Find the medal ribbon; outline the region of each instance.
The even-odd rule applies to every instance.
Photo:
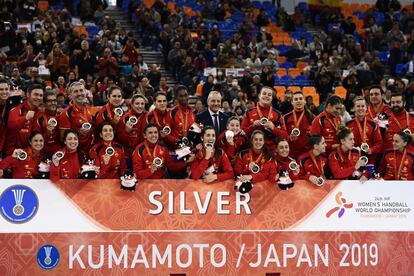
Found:
[[[107,112],[108,116],[108,120],[111,121],[113,120],[113,115],[112,117],[113,111],[112,107],[111,109],[109,102],[106,107]]]
[[[396,116],[392,116],[393,121],[395,122],[400,129],[400,130],[404,130],[403,129],[400,124],[399,121],[394,117]],[[409,125],[409,114],[410,113],[406,112],[406,124],[407,122],[406,126],[407,124],[406,128],[407,128],[411,127]]]
[[[310,152],[310,157],[313,163],[317,169],[319,174],[321,175],[319,176],[323,176],[324,174],[322,170],[322,163],[320,163],[320,167],[319,167],[315,156],[312,151],[311,149]]]
[[[379,113],[381,113],[383,109],[384,105],[384,103],[381,103],[379,107],[376,110],[374,107],[375,116],[373,116],[371,108],[373,106],[371,105],[368,106],[368,111],[372,119],[375,119]]]
[[[12,190],[16,204],[17,205],[21,205],[21,204],[23,200],[24,194],[26,190],[24,189],[18,189],[16,190],[14,189]]]
[[[299,126],[304,116],[305,112],[305,111],[304,109],[299,117],[299,119],[297,119],[296,112],[297,111],[293,111],[294,127],[299,129]]]
[[[263,116],[264,117],[262,112],[261,111],[260,106],[261,105],[257,104],[257,111],[260,118],[260,120]],[[272,117],[273,119],[271,107],[269,107],[269,112],[267,118],[270,122],[271,121]]]
[[[404,160],[406,156],[406,149],[404,149],[403,155],[401,160],[400,163],[398,170],[399,171],[395,171],[397,170],[396,158],[397,159],[396,151],[394,151],[394,158],[395,156],[394,163],[394,168],[395,172],[396,180],[400,180],[400,176],[404,161]]]
[[[341,147],[338,147],[337,150],[339,156],[342,162],[344,162],[344,159],[341,151]],[[351,160],[351,151],[348,151],[348,160]]]
[[[367,127],[366,129],[367,119],[365,115],[364,119],[363,128],[361,128],[361,125],[358,118],[355,118],[355,122],[356,122],[361,139],[362,143],[366,143],[367,141],[367,132],[366,134]]]
[[[190,113],[188,109],[186,108],[184,112],[179,106],[179,110],[181,111],[180,115],[181,119],[180,121],[184,121],[184,124],[182,126],[182,133],[183,137],[186,137],[187,135],[187,130],[188,118],[188,114]],[[185,113],[185,118],[183,118],[184,116]],[[192,116],[192,112],[190,115]]]
[[[337,130],[338,124],[336,124],[335,119],[336,119],[335,117],[333,121],[332,121],[329,115],[326,111],[324,111],[326,118],[331,125],[333,126],[335,130]]]
[[[79,117],[85,122],[90,122],[91,115],[88,109],[85,105],[82,111],[78,108],[74,102],[72,102],[72,107],[73,107],[75,111],[79,113]]]
[[[145,147],[146,152],[150,155],[152,159],[156,158],[154,157],[157,149],[157,147],[159,145],[155,144],[152,154],[149,149],[150,149],[149,145],[148,145],[147,141],[144,141]]]
[[[250,165],[253,161],[253,150],[249,150],[249,163]],[[261,161],[263,154],[263,152],[261,152],[257,159],[253,162],[258,165],[260,164],[257,164]]]
[[[166,112],[165,112],[163,117],[162,120],[163,125],[160,124],[157,113],[157,112],[156,108],[153,112],[156,123],[156,125],[160,127],[161,129],[164,125],[165,127],[165,116]]]

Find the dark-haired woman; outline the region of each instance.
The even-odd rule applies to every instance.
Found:
[[[133,166],[133,170],[139,179],[160,179],[164,178],[167,169],[171,174],[182,170],[186,165],[186,163],[182,161],[176,161],[171,157],[167,148],[159,143],[159,134],[157,126],[150,124],[144,128],[144,139],[143,143],[139,144],[134,151],[132,156]],[[187,162],[192,162],[194,155],[192,155]]]
[[[228,118],[227,125],[227,130],[219,135],[217,139],[217,147],[225,152],[232,163],[234,162],[236,157],[240,152],[244,148],[245,148],[248,141],[246,134],[241,130],[240,125],[240,120],[235,116]]]
[[[412,141],[412,137],[408,134],[402,131],[397,133],[393,137],[393,150],[385,152],[383,160],[383,168],[385,171],[385,175],[382,177],[386,180],[414,180],[413,164],[414,166],[414,155],[412,152],[408,151],[407,147],[410,143]]]
[[[154,110],[147,113],[145,118],[144,127],[148,125],[148,124],[152,124],[156,126],[158,130],[160,141],[164,141],[164,138],[171,132],[171,128],[170,127],[168,131],[166,127],[167,125],[166,119],[167,117],[167,98],[166,94],[161,92],[157,92],[154,97],[154,102],[155,108]]]
[[[44,139],[42,135],[39,131],[33,131],[29,137],[29,145],[31,146],[24,149],[15,149],[12,155],[5,158],[4,160],[0,161],[0,178],[3,174],[3,171],[10,168],[12,171],[12,177],[20,179],[27,178],[37,178],[38,174],[38,166],[43,158]],[[27,154],[25,157],[23,152]]]
[[[307,143],[307,136],[306,136],[310,129],[310,127],[315,116],[308,110],[306,109],[304,96],[302,92],[294,92],[292,99],[293,110],[282,117],[282,128],[285,129],[288,135],[288,138],[290,150],[290,155],[295,158],[306,152],[310,149]]]
[[[97,166],[100,168],[98,178],[105,179],[118,179],[125,173],[126,169],[126,163],[123,148],[121,144],[114,142],[114,129],[111,123],[105,122],[98,126],[97,131],[97,136],[100,137],[101,141],[94,145],[89,152],[90,158],[94,159],[95,166]]]
[[[287,137],[286,131],[281,128],[281,113],[272,107],[272,102],[275,91],[270,87],[263,87],[260,91],[259,96],[259,100],[257,106],[248,110],[245,115],[242,121],[242,128],[247,136],[251,135],[253,131],[257,129],[262,130],[265,134],[265,141],[270,150],[274,150],[274,140],[280,137]]]
[[[175,98],[178,104],[168,111],[166,119],[166,123],[171,129],[171,133],[165,137],[165,140],[170,149],[175,149],[176,143],[177,141],[181,141],[183,138],[188,136],[188,131],[193,123],[195,122],[195,116],[189,103],[189,98],[187,88],[184,86],[178,86],[174,92]]]
[[[340,145],[334,151],[330,153],[329,158],[329,166],[335,180],[336,179],[350,179],[361,178],[361,180],[366,180],[366,173],[363,173],[362,169],[364,168],[366,164],[364,160],[360,159],[361,155],[359,150],[354,147],[354,135],[352,130],[343,126],[338,129],[337,135]]]
[[[79,177],[80,168],[84,162],[85,158],[79,149],[79,138],[77,132],[71,129],[67,129],[69,130],[65,130],[63,138],[65,147],[53,155],[52,159],[52,163],[50,169],[50,178],[52,181],[56,181],[60,179],[75,179]]]
[[[125,114],[123,116],[118,125],[116,138],[117,137],[117,142],[121,143],[124,148],[126,156],[131,159],[133,152],[137,145],[143,141],[143,128],[145,120],[145,113],[146,115],[145,104],[147,103],[147,99],[142,94],[137,94],[132,97],[131,102],[131,109]]]
[[[328,163],[328,159],[325,155],[326,149],[326,143],[324,137],[320,135],[316,134],[308,136],[308,143],[311,150],[310,150],[299,157],[299,160],[302,170],[301,178],[309,181],[316,185],[322,185],[325,180],[325,172],[327,168]]]
[[[234,174],[231,164],[225,152],[221,149],[215,148],[216,137],[214,128],[210,126],[204,127],[201,133],[202,147],[197,153],[194,160],[191,165],[191,179],[197,180],[202,178],[204,183],[208,183],[224,181],[233,178]]]
[[[246,180],[252,180],[253,182],[257,182],[267,180],[274,182],[276,175],[276,165],[272,157],[271,152],[265,144],[264,139],[264,133],[259,130],[254,130],[251,136],[251,148],[241,151],[237,156],[235,163],[234,171],[236,176],[242,177]]]
[[[284,170],[286,170],[289,172],[289,176],[293,182],[299,178],[300,171],[300,167],[294,158],[290,157],[289,154],[290,150],[289,148],[289,144],[287,140],[283,138],[279,138],[275,143],[277,156],[275,156],[276,164],[276,173],[279,174],[279,178],[280,176],[280,172]],[[289,168],[294,164],[293,163],[297,164],[296,165],[296,169]]]
[[[114,86],[109,89],[108,96],[108,103],[102,107],[99,111],[96,116],[95,123],[95,125],[99,125],[103,122],[106,121],[110,122],[115,126],[117,126],[120,121],[123,114],[124,113],[118,113],[119,111],[123,109],[120,107],[122,103],[122,93],[121,88],[117,87],[119,86]]]

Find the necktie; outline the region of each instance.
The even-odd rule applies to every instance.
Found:
[[[218,114],[216,113],[217,114],[213,114],[214,120],[214,126],[216,133],[217,136],[220,132],[219,129],[218,117]]]

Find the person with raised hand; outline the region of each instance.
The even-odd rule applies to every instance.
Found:
[[[12,172],[12,177],[17,179],[30,178],[37,178],[39,174],[39,165],[42,161],[44,156],[43,152],[44,144],[44,139],[41,132],[37,131],[32,131],[29,137],[29,146],[23,149],[19,148],[18,149],[14,149],[13,154],[0,161],[0,177],[2,177],[5,170],[10,168]]]
[[[280,137],[285,138],[288,136],[285,130],[281,128],[281,120],[282,116],[281,113],[272,107],[272,103],[273,97],[275,93],[273,88],[264,86],[260,91],[259,96],[259,101],[256,107],[250,109],[246,113],[242,121],[242,128],[247,136],[251,135],[254,130],[258,129],[263,131],[265,135],[265,142],[271,151],[275,149],[274,140]]]
[[[52,163],[50,169],[50,178],[52,181],[56,181],[60,179],[75,179],[80,177],[80,169],[85,161],[85,155],[80,151],[79,144],[80,146],[78,134],[75,130],[71,129],[66,129],[63,135],[63,139],[65,147],[54,153],[52,157]]]
[[[125,114],[124,114],[119,123],[116,134],[117,139],[122,145],[124,147],[125,153],[128,158],[132,158],[132,153],[138,144],[140,144],[143,140],[143,128],[145,120],[146,111],[145,106],[148,101],[147,100],[144,95],[137,94],[132,97],[131,102],[131,109]]]
[[[124,112],[120,105],[123,103],[122,91],[120,87],[116,86],[112,86],[109,90],[107,95],[108,99],[108,103],[101,107],[100,111],[96,114],[95,125],[97,126],[104,122],[111,122],[114,127],[117,128],[119,122],[120,122]]]
[[[210,184],[210,183],[223,181],[227,180],[232,179],[234,175],[232,166],[229,159],[224,151],[215,147],[216,139],[216,133],[213,126],[207,126],[203,128],[201,133],[202,147],[198,151],[195,156],[194,160],[191,164],[191,178],[194,180],[202,179],[204,183]]]
[[[340,146],[330,153],[329,158],[329,167],[334,179],[359,179],[363,181],[367,179],[367,173],[365,167],[368,162],[368,158],[363,155],[361,159],[361,153],[359,149],[355,148],[354,135],[352,131],[348,128],[344,126],[340,126],[337,135]]]
[[[114,142],[114,129],[113,125],[109,122],[103,122],[97,127],[97,131],[96,136],[102,140],[99,142],[94,144],[94,145],[89,152],[89,157],[94,160],[94,165],[100,168],[97,178],[106,179],[116,179],[121,177],[125,173],[127,169],[126,162],[124,154],[124,150],[121,144]]]
[[[167,175],[167,171],[172,174],[184,168],[187,164],[193,160],[194,154],[185,162],[181,161],[175,161],[169,153],[168,149],[166,147],[159,143],[159,135],[158,128],[156,125],[149,123],[144,129],[144,139],[143,143],[139,144],[134,151],[132,156],[133,166],[133,170],[138,179],[162,179]]]

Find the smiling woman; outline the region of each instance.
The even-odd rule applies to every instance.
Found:
[[[126,172],[126,162],[124,156],[124,150],[121,144],[114,142],[114,129],[111,123],[105,122],[97,127],[96,137],[100,137],[101,141],[93,146],[89,152],[89,156],[94,160],[95,166],[100,167],[98,178],[105,178],[109,179],[118,178]]]
[[[186,163],[181,161],[176,161],[171,157],[167,148],[158,143],[159,139],[159,133],[157,127],[153,124],[148,124],[144,129],[144,142],[138,145],[134,151],[132,156],[133,162],[133,170],[139,179],[163,179],[166,173],[166,167],[170,173],[178,171],[185,167]]]
[[[84,163],[84,155],[78,150],[79,144],[79,139],[76,130],[69,129],[64,132],[63,140],[64,140],[65,147],[55,153],[52,158],[52,164],[50,170],[50,177],[52,181],[56,181],[60,179],[69,179],[78,178],[81,165]]]
[[[202,147],[198,152],[194,160],[191,165],[191,179],[197,180],[202,178],[205,183],[210,184],[208,183],[218,182],[230,179],[233,177],[233,170],[230,162],[226,154],[223,150],[215,148],[216,136],[214,128],[210,126],[206,126],[208,127],[204,127],[201,133]]]
[[[23,149],[15,149],[12,154],[0,162],[0,178],[3,174],[3,171],[9,168],[12,170],[12,174],[13,178],[38,178],[39,173],[38,171],[38,167],[43,158],[43,153],[44,141],[43,137],[41,133],[37,131],[33,131],[29,137],[29,141],[30,147]]]
[[[274,90],[270,87],[265,86],[261,90],[259,96],[259,101],[257,106],[247,111],[245,116],[242,122],[242,128],[247,135],[251,135],[253,131],[258,129],[264,131],[265,135],[265,142],[268,146],[270,150],[274,150],[275,146],[273,140],[280,137],[286,138],[287,136],[286,130],[281,128],[281,113],[272,107],[272,101],[275,94]]]

